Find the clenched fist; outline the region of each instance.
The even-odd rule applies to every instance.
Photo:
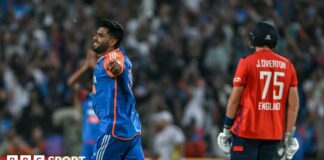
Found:
[[[108,68],[112,74],[116,77],[122,72],[122,64],[120,62],[113,60],[109,62],[108,67]]]

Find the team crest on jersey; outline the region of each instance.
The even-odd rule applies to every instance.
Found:
[[[233,80],[233,82],[241,82],[241,78],[239,77],[235,77]]]

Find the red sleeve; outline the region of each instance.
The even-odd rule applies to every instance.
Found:
[[[298,81],[296,71],[292,63],[290,63],[291,67],[291,69],[292,77],[290,86],[297,86],[298,85]]]
[[[115,60],[116,61],[121,65],[122,69],[120,73],[119,72],[118,76],[122,74],[125,69],[124,57],[122,51],[118,50],[111,52],[107,55],[106,56],[106,57],[104,61],[104,68],[109,76],[113,78],[115,78],[115,77],[112,72],[108,69],[108,65],[111,60]]]
[[[240,59],[235,75],[233,81],[233,85],[234,87],[243,86],[246,84],[246,80],[247,76],[246,71],[246,60],[244,59]]]

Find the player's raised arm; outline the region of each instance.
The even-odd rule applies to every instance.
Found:
[[[68,81],[68,85],[71,87],[73,87],[73,86],[78,80],[82,75],[85,72],[90,68],[94,68],[96,64],[96,56],[94,52],[90,50],[88,50],[87,53],[87,55],[85,60],[82,66],[69,77]]]
[[[105,60],[104,63],[104,67],[106,71],[109,76],[114,78],[117,77],[122,74],[125,69],[125,60],[122,51],[119,49],[118,49],[115,51],[108,54],[110,55],[107,55]]]
[[[113,51],[114,56],[109,55],[109,57],[107,57],[107,59],[105,63],[105,68],[108,73],[109,76],[113,77],[117,77],[122,74],[125,68],[124,62],[124,58],[122,53],[121,51],[117,51],[115,54]]]
[[[116,77],[121,74],[122,70],[123,72],[122,64],[120,62],[116,61],[111,61],[108,65],[108,69],[112,72],[115,77]]]

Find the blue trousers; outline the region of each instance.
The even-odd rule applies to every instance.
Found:
[[[133,139],[129,140],[121,140],[114,137],[112,135],[104,134],[98,140],[96,146],[95,151],[91,159],[94,160],[144,160],[144,156],[141,143],[141,137],[136,135]]]
[[[83,143],[82,149],[81,152],[81,156],[85,156],[85,159],[87,160],[91,159],[92,156],[96,145],[95,144]]]

